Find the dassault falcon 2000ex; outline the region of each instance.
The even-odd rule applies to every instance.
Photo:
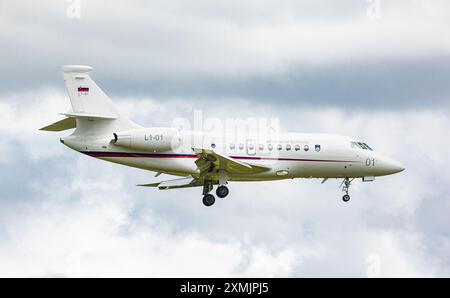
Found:
[[[60,139],[61,143],[84,154],[104,160],[124,165],[157,172],[156,176],[162,173],[183,177],[157,183],[141,184],[140,186],[155,187],[166,189],[193,187],[203,187],[203,205],[210,206],[215,203],[215,197],[211,192],[216,184],[216,195],[221,199],[229,194],[228,181],[263,181],[298,178],[322,178],[324,183],[329,178],[343,179],[341,186],[344,193],[343,199],[346,203],[351,198],[348,194],[351,183],[356,178],[362,178],[362,181],[373,181],[376,176],[390,175],[405,170],[401,164],[374,151],[365,143],[346,136],[323,134],[289,133],[280,133],[275,137],[271,136],[255,139],[245,134],[228,138],[219,137],[209,134],[205,139],[205,132],[201,131],[182,130],[174,127],[155,127],[145,128],[136,124],[124,116],[114,105],[110,99],[96,84],[88,74],[92,70],[90,66],[71,65],[61,67],[73,110],[62,114],[66,118],[40,129],[48,131],[61,131],[75,128],[72,134]]]

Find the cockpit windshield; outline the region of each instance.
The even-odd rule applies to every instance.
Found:
[[[362,144],[368,149],[368,150],[373,151],[373,150],[370,146],[365,143]]]
[[[351,148],[354,148],[366,150],[373,151],[373,150],[370,146],[365,143],[361,142],[351,142]]]

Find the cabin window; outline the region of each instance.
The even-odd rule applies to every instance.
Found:
[[[268,144],[268,150],[271,151],[273,150],[273,145],[272,144]]]
[[[280,144],[277,145],[277,150],[280,150],[278,151],[282,150],[282,145]]]
[[[304,151],[309,151],[309,146],[308,145],[304,145]]]
[[[259,145],[259,150],[262,151],[264,150],[264,145],[262,144]]]
[[[295,151],[300,151],[301,148],[300,145],[295,145]]]
[[[235,149],[235,144],[230,144],[230,149],[233,150]]]
[[[248,149],[250,150],[254,150],[254,145],[252,144],[248,144]]]
[[[290,151],[291,150],[291,146],[292,145],[288,144],[286,146],[286,151]]]
[[[244,146],[242,143],[240,144],[239,145],[239,149],[242,150],[243,150]]]

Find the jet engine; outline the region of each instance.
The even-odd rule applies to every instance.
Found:
[[[178,148],[181,144],[182,140],[178,130],[174,128],[160,128],[157,127],[153,128],[136,129],[122,132],[113,133],[113,138],[110,142],[115,145],[132,149],[156,152],[160,152],[172,150]]]

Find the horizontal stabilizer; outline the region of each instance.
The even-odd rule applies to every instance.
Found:
[[[62,131],[74,128],[76,127],[76,122],[75,118],[66,118],[51,124],[45,127],[41,128],[40,129],[40,130],[47,131]]]
[[[83,118],[101,119],[108,120],[113,120],[118,118],[118,117],[114,115],[104,114],[98,114],[80,113],[61,113],[61,115],[72,118],[78,118],[76,117]]]

